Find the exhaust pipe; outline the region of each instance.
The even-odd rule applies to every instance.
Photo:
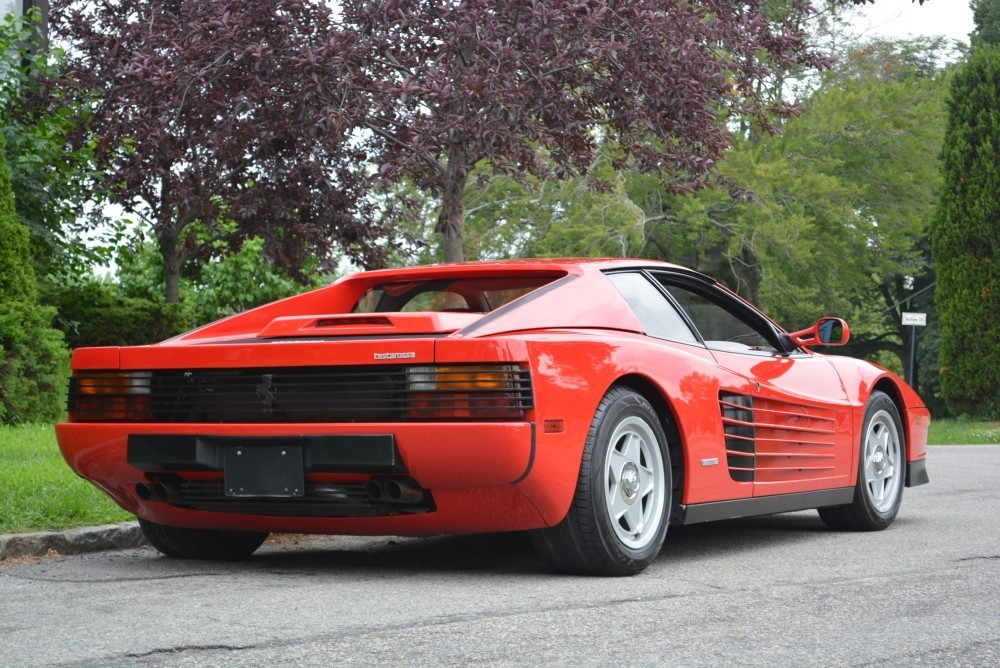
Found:
[[[389,479],[384,482],[384,489],[387,499],[391,502],[395,503],[408,504],[417,503],[423,499],[423,490],[412,481],[405,479]]]
[[[365,488],[366,493],[369,499],[373,501],[381,501],[385,496],[385,492],[381,483],[375,479],[371,479],[366,483]]]
[[[151,498],[151,491],[149,485],[140,482],[135,485],[135,491],[136,495],[140,500],[145,501],[149,501]]]
[[[366,493],[370,501],[394,504],[415,504],[424,500],[425,491],[411,479],[405,478],[372,478],[365,485]]]
[[[175,504],[179,503],[181,499],[181,495],[179,489],[172,485],[169,485],[162,482],[156,482],[149,486],[150,493],[153,500],[160,502]]]

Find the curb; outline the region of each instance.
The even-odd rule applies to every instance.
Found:
[[[46,532],[0,535],[0,561],[25,557],[44,557],[51,551],[62,555],[79,554],[99,551],[128,549],[141,547],[149,545],[136,522],[123,522],[125,523],[71,529],[61,532]]]

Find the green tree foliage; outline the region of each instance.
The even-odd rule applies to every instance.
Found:
[[[62,67],[63,53],[57,48],[40,48],[34,21],[39,20],[36,12],[17,19],[12,16],[0,17],[0,133],[8,143],[5,153],[11,173],[17,216],[30,233],[31,257],[40,274],[54,273],[64,276],[79,272],[99,255],[100,248],[77,243],[72,232],[93,192],[93,186],[99,178],[94,168],[93,146],[87,143],[74,147],[67,138],[77,129],[77,119],[86,117],[87,105],[67,99],[63,91],[46,83],[58,75]]]
[[[181,268],[180,294],[183,302],[176,312],[184,330],[210,322],[274,300],[280,299],[329,282],[330,274],[321,270],[317,262],[309,262],[303,267],[304,281],[294,279],[289,273],[269,262],[263,261],[265,242],[259,237],[241,238],[236,224],[231,221],[221,221],[213,229],[201,224],[193,224],[190,232],[198,238],[193,242],[210,251],[205,255],[189,259]],[[162,297],[163,275],[162,257],[153,242],[140,236],[119,254],[117,261],[122,294],[128,299],[142,301],[162,309],[166,306]],[[220,229],[223,234],[222,238],[213,238]],[[233,234],[226,238],[226,230]]]
[[[624,179],[615,172],[610,157],[602,153],[584,176],[562,180],[514,179],[502,176],[467,186],[465,194],[466,222],[466,247],[471,257],[488,258],[525,256],[548,257],[564,257],[568,255],[622,257],[634,255],[642,245],[644,213],[629,198],[624,186]]]
[[[990,44],[1000,44],[1000,0],[973,0],[969,3],[973,10],[975,29],[971,36],[974,46],[981,43]]]
[[[464,191],[463,206],[465,213],[465,249],[469,259],[494,259],[520,257],[565,257],[569,256],[616,257],[634,256],[642,249],[645,217],[643,211],[629,198],[624,177],[615,172],[610,155],[602,153],[584,176],[548,181],[524,175],[517,178],[493,174],[489,165],[481,162],[470,177]],[[397,263],[420,263],[444,261],[443,247],[429,242],[433,232],[436,203],[411,186],[400,185],[389,195],[400,201],[406,201],[410,213],[403,232],[412,242],[393,258]]]
[[[968,61],[955,76],[951,89],[948,123],[942,155],[943,189],[931,229],[933,252],[938,272],[937,303],[941,317],[942,336],[940,359],[944,397],[952,411],[987,417],[1000,415],[1000,279],[995,254],[1000,245],[1000,80],[1000,47],[983,43],[975,47]]]
[[[929,310],[931,293],[923,291],[935,282],[926,229],[934,209],[940,185],[937,156],[943,139],[948,73],[940,68],[944,55],[951,55],[948,45],[938,40],[906,42],[871,42],[851,51],[811,102],[809,112],[789,125],[789,131],[807,152],[827,152],[836,163],[827,173],[856,189],[850,203],[855,215],[843,219],[844,226],[862,233],[863,243],[856,251],[861,262],[856,282],[848,288],[857,315],[855,354],[873,355],[883,350],[906,362],[912,330],[901,326],[902,310]]]
[[[67,355],[61,334],[50,326],[55,310],[36,305],[37,290],[29,259],[29,242],[27,230],[16,218],[9,170],[4,157],[5,141],[0,135],[0,425],[55,419],[62,412],[65,382],[64,371]]]
[[[10,172],[2,153],[0,153],[0,227],[0,283],[0,295],[6,300],[28,301],[36,297],[35,279],[29,262],[30,254],[30,244],[28,231],[17,219],[11,183]],[[5,147],[5,140],[0,135],[0,147]]]

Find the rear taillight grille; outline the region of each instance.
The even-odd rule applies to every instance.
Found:
[[[217,370],[172,370],[129,372],[80,372],[71,379],[68,408],[72,422],[146,421],[160,423],[273,423],[398,422],[403,421],[521,419],[533,405],[530,371],[515,365],[388,366]]]

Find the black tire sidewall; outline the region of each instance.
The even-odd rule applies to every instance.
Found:
[[[874,507],[865,478],[864,465],[866,442],[870,425],[875,415],[880,411],[887,413],[893,421],[900,442],[900,456],[898,476],[905,479],[906,456],[907,452],[905,434],[898,409],[890,397],[881,391],[876,391],[871,396],[866,406],[860,437],[858,463],[858,476],[856,492],[860,507],[872,524],[882,528],[889,526],[895,518],[901,506],[905,480],[900,479],[898,492],[894,504],[885,512],[881,512]]]
[[[164,525],[139,518],[140,527],[150,544],[165,556],[184,559],[198,559],[228,561],[239,561],[247,558],[267,539],[267,532],[227,531],[183,528]]]
[[[665,434],[659,419],[649,402],[639,394],[625,389],[617,392],[613,391],[606,395],[603,410],[598,412],[588,438],[587,448],[591,451],[589,478],[592,511],[596,520],[599,537],[606,552],[628,571],[638,572],[646,568],[658,555],[666,537],[672,501],[672,486],[671,465]],[[604,472],[605,460],[612,445],[610,439],[620,422],[629,417],[638,417],[647,423],[656,437],[664,469],[663,478],[667,488],[663,500],[664,506],[659,526],[653,540],[642,549],[633,549],[620,542],[607,511],[604,496]]]

